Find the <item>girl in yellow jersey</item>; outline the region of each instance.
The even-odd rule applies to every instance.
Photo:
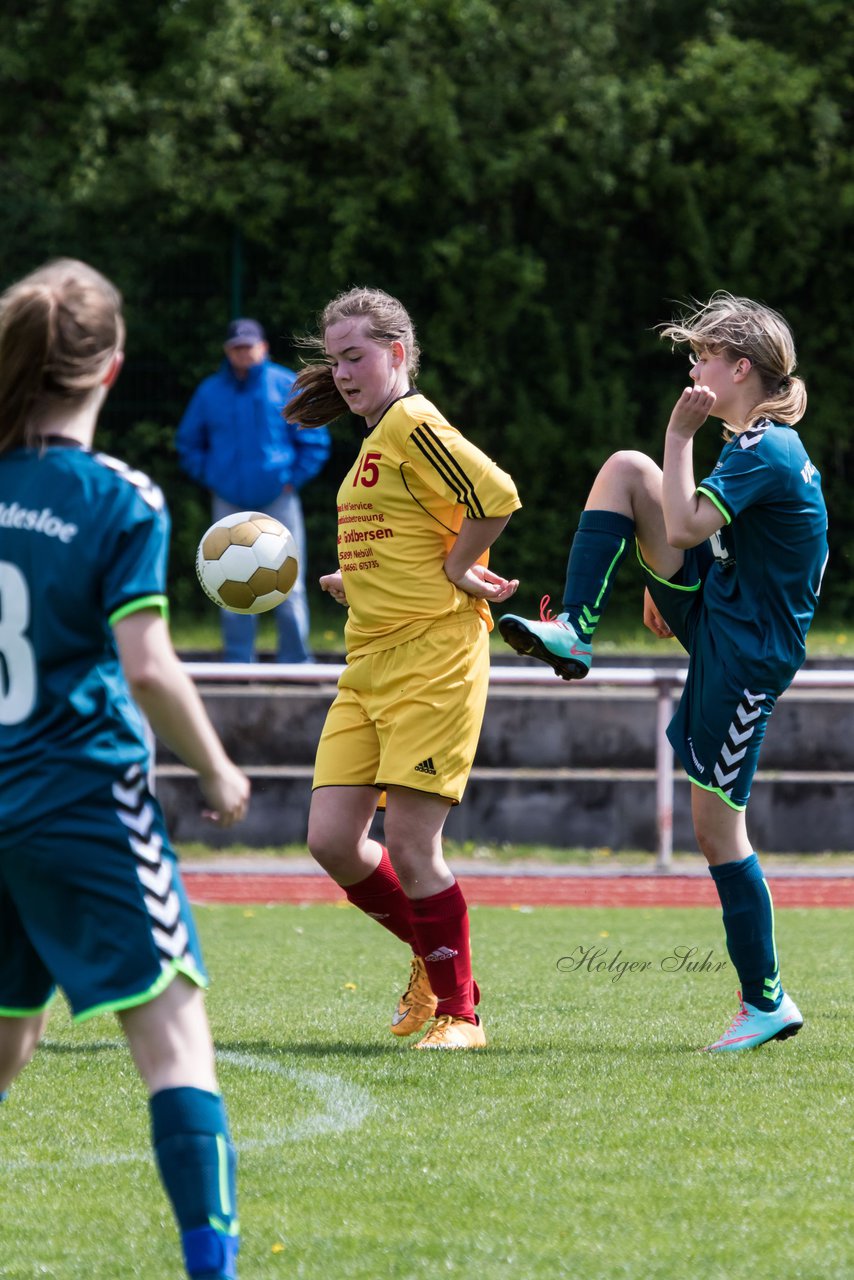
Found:
[[[310,852],[354,904],[412,947],[411,981],[392,1018],[392,1033],[407,1036],[434,1022],[416,1048],[481,1048],[486,1040],[475,1007],[480,996],[471,971],[467,906],[443,855],[442,832],[450,807],[462,797],[479,737],[488,686],[490,603],[507,601],[519,584],[489,570],[486,553],[520,503],[512,479],[450,424],[413,386],[420,354],[410,317],[399,301],[376,289],[354,289],[335,298],[323,311],[316,346],[323,358],[302,371],[284,416],[307,427],[333,422],[348,409],[365,420],[363,445],[338,492],[338,571],[321,578],[321,586],[349,610],[345,633],[347,664],[321,737],[316,760],[308,838]],[[387,795],[384,829],[387,849],[368,835],[383,789]]]

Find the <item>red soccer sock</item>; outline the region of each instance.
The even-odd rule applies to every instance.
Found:
[[[472,976],[467,904],[458,884],[454,883],[451,887],[427,898],[410,900],[416,940],[416,952],[424,959],[431,986],[438,999],[436,1017],[447,1015],[476,1022],[475,1005],[479,999],[479,992]]]
[[[416,944],[410,900],[405,895],[385,847],[382,847],[382,855],[378,866],[363,880],[343,889],[349,901],[415,950]]]

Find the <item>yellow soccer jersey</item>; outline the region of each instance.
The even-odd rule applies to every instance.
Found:
[[[512,479],[443,418],[436,408],[416,391],[397,400],[363,441],[360,453],[338,491],[338,553],[349,609],[345,637],[348,653],[355,655],[384,649],[422,634],[435,620],[475,609],[492,629],[489,605],[466,594],[449,581],[442,568],[462,519],[507,516],[521,505]]]

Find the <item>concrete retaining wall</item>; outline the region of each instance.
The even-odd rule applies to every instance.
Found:
[[[556,679],[554,688],[492,687],[475,767],[463,803],[449,814],[447,836],[461,841],[656,850],[657,842],[655,801],[656,699],[655,690],[616,690],[565,684]],[[194,779],[163,749],[158,753],[157,790],[176,841],[202,840],[222,848],[233,843],[255,847],[305,841],[314,750],[336,687],[331,682],[305,686],[253,685],[200,686],[206,706],[231,755],[254,778],[251,816],[233,832],[219,832],[200,819],[200,796]],[[854,849],[854,693],[835,691],[791,691],[781,699],[771,718],[751,799],[748,824],[757,849],[798,852]],[[690,817],[689,786],[678,771],[674,802],[674,848],[695,849]]]

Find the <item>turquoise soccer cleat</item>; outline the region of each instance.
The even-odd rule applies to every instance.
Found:
[[[579,638],[573,626],[569,623],[567,614],[553,616],[547,607],[551,597],[545,595],[541,601],[539,621],[525,619],[515,615],[505,615],[499,619],[498,626],[501,636],[517,653],[534,657],[548,664],[565,680],[580,679],[587,675],[592,663],[592,647],[590,643]]]
[[[720,1038],[704,1048],[701,1052],[739,1051],[752,1048],[774,1039],[785,1039],[797,1034],[803,1024],[803,1017],[792,999],[784,993],[781,1003],[775,1011],[762,1011],[743,1001],[738,991],[740,1008],[730,1025]]]

